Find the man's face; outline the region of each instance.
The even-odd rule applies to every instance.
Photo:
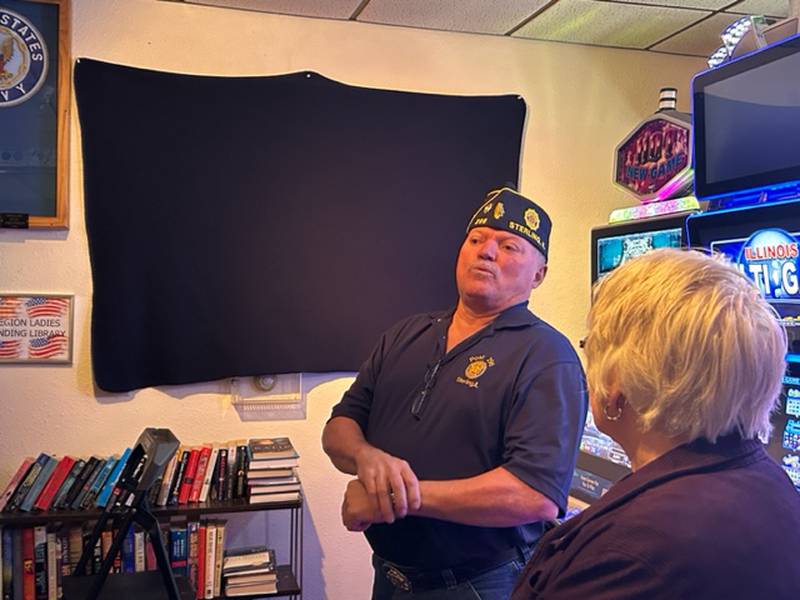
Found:
[[[540,285],[544,278],[547,268],[544,258],[529,242],[510,232],[484,227],[477,227],[469,232],[459,252],[456,270],[456,277],[460,298],[470,307],[483,311],[501,310],[528,299],[532,290]]]

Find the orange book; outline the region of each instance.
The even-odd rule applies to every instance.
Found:
[[[200,453],[200,448],[192,448],[186,467],[180,489],[178,499],[178,504],[184,504],[188,502],[191,490],[196,476]]]

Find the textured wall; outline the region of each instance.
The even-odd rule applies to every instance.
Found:
[[[548,279],[535,295],[533,306],[542,316],[564,330],[574,342],[582,336],[589,291],[589,228],[605,221],[611,209],[631,202],[610,184],[613,148],[637,122],[656,109],[658,88],[670,84],[681,89],[681,109],[688,110],[688,84],[693,73],[703,67],[702,60],[520,40],[278,16],[145,0],[73,0],[73,54],[142,67],[200,74],[267,75],[310,69],[349,84],[412,91],[471,94],[519,93],[528,101],[529,115],[522,159],[522,189],[548,209],[555,223]],[[330,410],[350,381],[309,376],[308,419],[262,423],[242,422],[230,405],[226,382],[146,390],[124,395],[104,395],[94,389],[89,358],[89,319],[91,286],[82,207],[82,186],[78,124],[73,111],[71,154],[71,229],[58,233],[0,231],[0,291],[61,292],[76,294],[75,362],[71,367],[0,367],[0,481],[6,482],[23,456],[44,450],[59,454],[110,454],[130,443],[144,426],[169,426],[184,443],[283,434],[291,436],[300,452],[308,508],[306,512],[306,599],[348,600],[369,597],[368,548],[360,535],[346,533],[339,524],[339,498],[347,478],[333,471],[319,447],[319,434]],[[233,541],[284,532],[281,519],[237,518]],[[236,115],[219,114],[220,119],[236,119]],[[453,215],[464,223],[469,215]]]

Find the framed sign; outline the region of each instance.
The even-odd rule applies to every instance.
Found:
[[[63,363],[70,364],[72,360],[73,313],[73,295],[37,295],[5,294],[0,296],[0,363]]]
[[[0,142],[0,227],[15,228],[66,228],[68,224],[68,147],[70,83],[70,25],[69,0],[0,0]]]

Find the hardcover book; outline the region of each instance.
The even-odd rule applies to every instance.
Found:
[[[10,499],[23,479],[25,478],[30,467],[34,462],[34,457],[26,457],[24,459],[11,479],[0,497],[0,511],[4,510]]]
[[[288,458],[298,458],[299,456],[288,437],[276,437],[274,438],[263,438],[251,439],[248,444],[251,457],[253,461],[281,459]]]

